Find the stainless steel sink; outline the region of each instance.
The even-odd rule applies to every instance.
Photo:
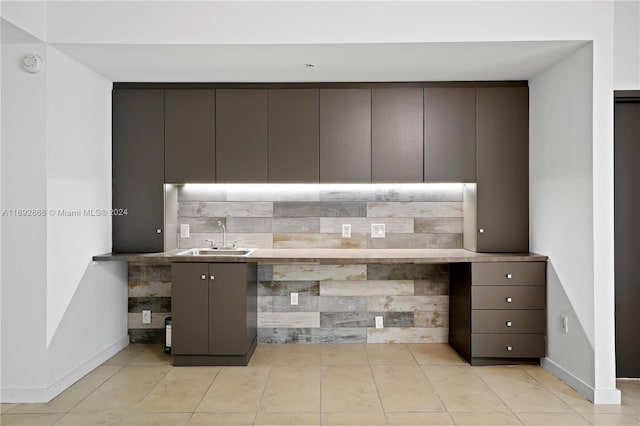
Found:
[[[176,254],[179,256],[234,256],[247,257],[254,253],[256,249],[240,248],[232,249],[234,248],[196,248],[181,252]]]

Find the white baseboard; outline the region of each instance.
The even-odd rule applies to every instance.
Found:
[[[616,388],[612,389],[596,389],[594,396],[594,404],[610,404],[621,405],[621,391]]]
[[[50,401],[87,374],[103,363],[121,350],[129,344],[129,337],[127,335],[76,368],[54,383],[47,387],[39,388],[4,388],[0,390],[0,402],[5,403],[46,403]]]
[[[571,373],[548,358],[542,358],[540,364],[543,368],[571,387],[587,399],[595,404],[621,404],[621,392],[617,389],[597,389],[586,383],[581,379]]]

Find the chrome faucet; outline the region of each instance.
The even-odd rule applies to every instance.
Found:
[[[220,248],[226,248],[226,228],[223,222],[219,220],[217,222],[218,227],[221,227],[222,229],[222,247]]]

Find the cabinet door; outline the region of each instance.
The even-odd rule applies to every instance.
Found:
[[[372,90],[372,178],[372,182],[423,182],[423,88],[385,88]]]
[[[476,93],[474,88],[426,88],[424,94],[424,130],[425,134],[424,165],[424,172],[425,182],[476,182]]]
[[[208,265],[204,263],[172,263],[172,270],[172,353],[179,355],[208,355],[209,341],[208,317],[209,313],[209,284]]]
[[[638,324],[640,324],[640,311],[637,306],[640,299],[640,269],[637,264],[637,247],[640,234],[640,224],[636,215],[640,208],[640,197],[638,197],[638,184],[640,177],[638,166],[640,162],[640,146],[638,142],[640,131],[640,99],[636,102],[616,102],[614,120],[615,171],[614,200],[615,271],[616,377],[629,377],[640,378],[640,339],[638,339]]]
[[[244,355],[247,350],[247,306],[246,302],[247,282],[247,265],[243,263],[217,263],[209,265],[209,335],[209,341],[208,354],[213,355]]]
[[[477,210],[477,252],[528,252],[528,87],[504,87],[502,88],[476,88],[477,100],[476,142]]]
[[[371,89],[320,89],[320,182],[345,182],[354,183],[371,181]]]
[[[216,182],[253,182],[258,183],[267,182],[267,89],[217,89],[216,94]]]
[[[215,91],[202,89],[184,90],[166,89],[165,94],[165,183],[210,183],[215,182]]]
[[[115,89],[113,93],[112,144],[112,197],[114,209],[127,209],[127,215],[114,215],[112,220],[113,226],[113,252],[163,252],[164,242],[163,232],[164,222],[164,91],[153,89]]]
[[[315,183],[319,182],[319,89],[274,89],[268,91],[268,162],[269,182],[303,182]]]

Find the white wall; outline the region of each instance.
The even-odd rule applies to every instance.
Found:
[[[48,383],[53,384],[68,374],[72,374],[77,367],[92,359],[115,343],[120,344],[127,335],[126,319],[127,305],[126,264],[117,262],[93,263],[90,256],[111,251],[111,218],[107,216],[97,217],[84,215],[84,210],[110,209],[111,202],[111,82],[50,46],[47,49],[47,185],[46,189],[48,210],[81,211],[81,216],[64,217],[58,214],[47,216],[47,313]],[[82,345],[77,344],[78,336],[82,336]]]
[[[445,1],[412,2],[378,1],[229,1],[199,2],[163,1],[127,2],[94,1],[88,6],[71,1],[50,2],[47,9],[47,35],[51,43],[179,44],[241,44],[360,43],[551,40],[590,40],[595,35],[612,31],[609,11],[613,5],[603,2],[547,1]]]
[[[1,242],[2,238],[2,217],[0,213],[0,309],[1,311],[2,281],[2,272],[1,274],[2,266],[2,246]],[[1,121],[2,114],[1,101],[0,104],[0,168],[2,163],[2,119]],[[0,45],[0,96],[2,92],[2,52],[3,50],[1,42]],[[2,185],[2,175],[0,171],[0,209],[2,209],[2,193],[1,189]],[[0,333],[0,366],[2,365],[2,339]],[[2,32],[3,24],[3,20],[0,19],[0,39]],[[2,317],[0,313],[0,330],[2,330]],[[2,2],[0,2],[0,17],[2,16]],[[2,382],[2,371],[0,367],[0,384]]]
[[[640,0],[624,1],[616,0],[614,6],[614,14],[615,80],[615,90],[631,90],[640,88]]]
[[[126,264],[118,262],[95,264],[91,256],[111,251],[111,219],[107,217],[59,217],[58,210],[110,208],[111,200],[111,82],[36,39],[4,20],[2,39],[2,208],[41,208],[48,214],[40,217],[2,218],[2,402],[46,402],[122,348],[128,343],[126,321],[127,303]],[[20,68],[21,57],[27,53],[39,53],[46,61],[44,71],[34,76]]]
[[[19,217],[5,216],[2,221],[1,296],[2,312],[2,395],[3,401],[10,388],[18,395],[22,395],[24,389],[43,389],[46,379],[46,217]],[[1,189],[2,209],[46,209],[46,77],[44,73],[33,75],[21,69],[20,64],[24,53],[37,53],[46,58],[45,44],[6,22],[2,23],[2,117],[2,144]]]
[[[77,261],[87,253],[103,251],[109,251],[111,222],[109,217],[96,217],[84,216],[84,209],[109,208],[111,191],[109,183],[111,178],[110,143],[110,125],[109,94],[111,83],[53,48],[48,46],[47,51],[47,162],[47,205],[49,209],[83,213],[82,217],[65,217],[59,214],[47,216],[47,283],[47,344],[51,340],[77,287],[63,284],[67,282],[79,283],[88,264],[87,259],[82,262]]]
[[[545,366],[593,399],[595,378],[595,335],[593,310],[594,298],[594,285],[593,256],[594,234],[592,229],[593,217],[593,194],[591,189],[593,180],[592,81],[592,45],[588,45],[530,80],[530,250],[549,255],[547,282],[547,327],[548,351]],[[562,332],[560,316],[563,312],[568,315],[569,334]]]
[[[11,23],[25,32],[40,40],[46,40],[47,22],[47,7],[46,0],[42,1],[18,0],[3,0],[2,14],[1,16],[11,22]]]

